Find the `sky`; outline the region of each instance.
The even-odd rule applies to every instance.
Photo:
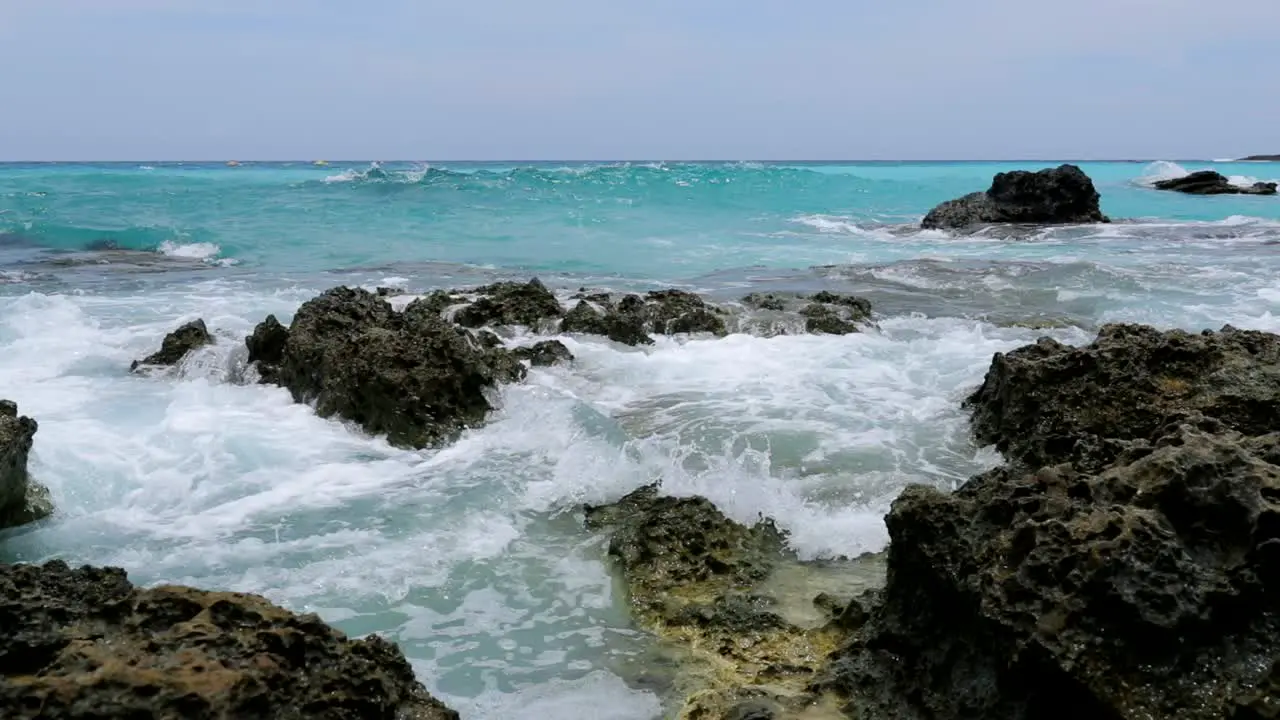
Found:
[[[1190,159],[1280,152],[1280,83],[1273,71],[1280,3],[1275,0],[1075,0],[1069,3],[1028,0],[651,0],[453,0],[0,0],[0,160],[353,159],[368,160],[799,159]]]

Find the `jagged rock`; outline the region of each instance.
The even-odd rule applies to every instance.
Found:
[[[1225,327],[1221,331],[1192,334],[1181,331],[1162,332],[1141,325],[1113,324],[1102,327],[1095,342],[1081,349],[1067,346],[1048,338],[1006,354],[996,354],[982,386],[964,402],[973,410],[973,429],[980,442],[993,443],[1006,457],[1031,469],[1071,461],[1087,471],[1103,468],[1125,449],[1151,441],[1165,426],[1204,416],[1249,435],[1260,435],[1280,428],[1280,336]]]
[[[398,313],[384,300],[365,290],[337,287],[301,305],[287,332],[272,318],[259,325],[248,341],[251,361],[257,362],[263,380],[287,387],[298,402],[315,403],[317,413],[323,417],[338,416],[360,424],[368,432],[387,435],[389,442],[404,447],[427,447],[450,440],[463,428],[480,426],[492,408],[484,392],[499,382],[515,382],[524,376],[524,366],[505,349],[488,347],[468,332],[442,319],[430,300],[416,300]]]
[[[742,302],[749,307],[755,308],[760,310],[783,311],[786,309],[786,304],[784,299],[772,293],[752,293],[742,298]]]
[[[1075,165],[1065,164],[1058,167],[1035,172],[1015,171],[997,174],[988,191],[972,193],[961,198],[942,203],[928,213],[921,224],[925,228],[961,229],[986,224],[1063,224],[1104,223],[1110,221],[1099,209],[1100,196],[1089,177]]]
[[[1272,718],[1280,716],[1280,472],[1280,434],[1248,439],[1234,433],[1209,434],[1187,425],[1175,428],[1144,456],[1093,475],[1064,465],[1029,474],[1006,467],[978,476],[950,495],[924,486],[910,486],[895,503],[886,521],[891,535],[888,584],[855,641],[837,655],[827,685],[851,699],[845,710],[855,717],[1018,720],[1061,718],[1171,719]]]
[[[542,321],[561,317],[564,313],[558,299],[535,277],[527,283],[503,282],[477,288],[474,292],[481,296],[472,304],[458,311],[454,318],[461,326],[474,328],[489,325],[523,325],[536,328]]]
[[[704,332],[719,335],[726,335],[727,331],[723,320],[715,308],[706,304],[704,300],[696,294],[678,290],[670,289],[648,292],[646,296],[646,319],[652,331],[657,333],[670,334]]]
[[[0,699],[0,717],[8,719],[169,718],[273,718],[284,720],[379,718],[386,720],[458,720],[458,715],[428,694],[397,647],[375,636],[353,641],[312,615],[294,615],[257,596],[171,586],[135,589],[118,568],[70,568],[60,560],[43,565],[0,565]]]
[[[48,515],[52,509],[47,490],[30,479],[28,471],[28,458],[38,426],[37,422],[31,418],[19,415],[17,405],[9,400],[0,400],[0,529],[26,524]]]
[[[615,341],[629,345],[652,344],[651,334],[710,333],[721,336],[727,333],[721,310],[709,305],[696,294],[678,290],[649,291],[644,297],[633,294],[626,295],[615,304],[609,296],[580,294],[579,303],[566,315],[561,327],[562,332],[604,335]]]
[[[1241,186],[1230,183],[1228,178],[1215,171],[1205,170],[1191,173],[1182,177],[1158,181],[1153,184],[1156,189],[1174,191],[1190,194],[1203,195],[1238,194],[1265,195],[1277,195],[1277,182],[1256,182],[1249,186]]]
[[[655,485],[635,491],[615,504],[585,508],[588,528],[609,532],[608,552],[624,576],[631,605],[638,620],[665,641],[685,648],[684,674],[678,676],[674,684],[684,697],[683,718],[762,717],[766,715],[736,714],[784,707],[792,713],[814,700],[806,688],[819,671],[823,658],[837,647],[846,632],[834,624],[802,628],[787,621],[774,608],[776,600],[759,588],[781,562],[795,562],[785,548],[784,535],[766,518],[749,528],[728,518],[703,497],[675,498],[660,495]]]
[[[214,339],[209,333],[203,320],[197,319],[183,325],[167,335],[163,340],[160,350],[141,360],[135,360],[130,367],[131,371],[135,371],[144,366],[168,366],[177,365],[189,352],[214,343]]]
[[[811,302],[799,312],[805,319],[806,332],[818,334],[834,334],[841,335],[860,332],[857,323],[867,321],[871,314],[871,305],[869,301],[860,297],[840,295],[826,291],[822,291],[810,297]]]
[[[564,344],[557,340],[540,341],[532,346],[517,348],[512,351],[515,357],[524,360],[529,360],[533,366],[550,366],[558,364],[572,362],[574,358],[572,354]]]

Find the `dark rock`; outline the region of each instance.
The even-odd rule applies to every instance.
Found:
[[[705,332],[723,336],[727,333],[723,318],[698,295],[680,290],[660,290],[646,293],[648,319],[652,332],[668,334]]]
[[[550,366],[558,364],[572,362],[574,357],[565,345],[557,340],[541,341],[529,347],[516,348],[512,352],[515,357],[524,360],[529,360],[533,366]]]
[[[742,303],[750,307],[762,310],[781,311],[786,309],[785,299],[771,293],[752,293],[742,298]]]
[[[843,319],[833,307],[814,303],[807,306],[800,311],[802,316],[806,317],[805,328],[807,332],[817,334],[834,334],[841,335],[859,332],[858,326]]]
[[[1028,474],[1006,467],[975,477],[953,494],[912,485],[898,499],[886,521],[891,535],[888,586],[857,639],[836,656],[829,683],[851,699],[847,711],[856,717],[1019,720],[1038,718],[1275,718],[1280,710],[1280,525],[1280,468],[1266,459],[1280,456],[1280,434],[1248,439],[1233,433],[1211,434],[1183,425],[1158,441],[1147,456],[1092,475],[1065,465]]]
[[[397,647],[376,636],[353,641],[312,615],[294,615],[257,596],[173,586],[135,589],[120,568],[70,568],[59,560],[41,566],[0,564],[0,711],[5,719],[172,718],[277,718],[281,720],[373,718],[388,720],[456,720],[459,716],[428,694]]]
[[[6,400],[0,400],[0,529],[29,523],[48,515],[52,510],[47,490],[30,479],[28,471],[28,458],[38,426],[37,422],[29,417],[19,416],[16,403]]]
[[[144,366],[172,366],[178,364],[188,353],[215,342],[201,318],[187,323],[164,337],[160,350],[141,360],[134,361],[130,369],[135,371]]]
[[[1065,164],[1055,168],[1035,172],[1015,171],[997,174],[987,191],[974,193],[938,205],[923,219],[922,228],[962,229],[985,224],[1081,224],[1110,222],[1099,208],[1100,197],[1089,177],[1075,165]]]
[[[269,315],[264,321],[256,326],[254,332],[245,340],[248,351],[248,363],[256,363],[262,380],[266,382],[274,382],[277,371],[284,358],[284,350],[289,338],[289,331],[277,319],[274,315]]]
[[[1204,417],[1251,436],[1265,434],[1280,427],[1280,336],[1225,327],[1222,331],[1191,334],[1181,331],[1161,332],[1146,326],[1114,324],[1103,327],[1093,344],[1075,349],[1048,338],[1006,354],[996,354],[982,386],[965,401],[972,410],[975,436],[983,443],[993,443],[1007,458],[1031,469],[1071,461],[1086,470],[1099,470],[1123,452],[1144,445],[1167,426]]]
[[[872,313],[872,306],[869,300],[861,297],[834,293],[827,291],[822,291],[813,295],[810,299],[814,303],[819,303],[847,308],[850,314],[850,319],[856,322],[869,319]]]
[[[380,287],[382,286],[376,288],[376,293],[378,297],[393,297],[402,295],[406,292],[403,289],[391,287]]]
[[[1240,159],[1240,161],[1253,161],[1276,162],[1280,161],[1280,155],[1271,155],[1263,154],[1261,155],[1251,155]]]
[[[489,325],[522,325],[536,328],[540,322],[561,317],[564,313],[559,301],[537,278],[526,283],[504,282],[478,288],[474,291],[481,296],[472,304],[458,311],[454,319],[461,325],[474,328]]]
[[[87,242],[83,249],[92,252],[107,252],[118,251],[124,249],[117,240],[110,238],[102,238]]]
[[[1273,182],[1257,182],[1248,187],[1235,185],[1229,182],[1228,178],[1215,171],[1205,170],[1191,173],[1183,177],[1158,181],[1154,183],[1155,189],[1175,191],[1189,194],[1204,195],[1234,194],[1273,195],[1277,194],[1277,184]]]
[[[580,300],[576,306],[567,313],[561,325],[561,332],[603,335],[617,342],[630,345],[652,344],[653,340],[647,333],[642,300],[637,296],[626,296],[640,303],[628,302],[625,297],[617,309],[610,306],[606,313],[602,313],[585,300]]]
[[[249,341],[251,356],[258,361],[264,380],[287,387],[298,402],[315,403],[317,413],[324,417],[338,416],[357,423],[370,433],[385,433],[392,444],[408,447],[434,446],[452,439],[460,430],[482,424],[491,406],[484,392],[497,383],[521,380],[525,369],[508,351],[486,347],[468,332],[445,321],[429,301],[416,300],[398,313],[387,302],[366,290],[338,287],[302,304],[286,334],[271,317],[257,328]]]

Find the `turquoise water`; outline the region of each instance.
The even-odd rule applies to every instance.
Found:
[[[998,459],[970,442],[958,402],[981,378],[993,353],[1031,342],[1044,332],[1009,326],[1016,321],[1052,319],[1068,326],[1047,332],[1067,342],[1087,342],[1100,322],[1127,320],[1198,330],[1225,324],[1280,331],[1280,198],[1190,197],[1150,190],[1151,180],[1209,166],[1241,181],[1280,179],[1280,163],[1082,163],[1097,185],[1111,225],[1046,229],[1028,235],[959,237],[914,227],[933,204],[987,186],[994,172],[1053,163],[695,164],[448,164],[172,163],[0,165],[0,392],[39,421],[32,472],[50,488],[60,512],[47,522],[4,535],[0,559],[54,558],[123,566],[141,583],[178,582],[261,593],[294,609],[314,611],[351,633],[382,632],[400,642],[427,684],[468,717],[653,718],[662,712],[656,695],[628,683],[627,659],[647,646],[631,628],[596,539],[583,533],[572,509],[584,501],[605,502],[660,476],[668,493],[706,495],[733,517],[775,516],[805,558],[883,548],[887,505],[909,481],[950,487]],[[396,285],[414,292],[535,274],[566,295],[581,286],[623,289],[675,284],[728,302],[752,290],[839,290],[865,294],[878,308],[878,329],[861,335],[661,339],[652,349],[625,348],[594,338],[563,338],[578,359],[572,368],[537,369],[523,385],[505,388],[490,424],[442,451],[407,452],[315,415],[279,389],[242,383],[243,337],[269,312],[287,319],[302,301],[333,284]],[[168,329],[201,316],[221,340],[169,377],[141,378],[126,372],[130,361],[151,351]]]

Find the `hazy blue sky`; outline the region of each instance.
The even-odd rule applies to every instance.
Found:
[[[1279,0],[1076,0],[1067,3],[1030,0],[644,0],[456,0],[0,0],[0,159],[517,159],[1184,158],[1280,151],[1280,82],[1275,75]]]

